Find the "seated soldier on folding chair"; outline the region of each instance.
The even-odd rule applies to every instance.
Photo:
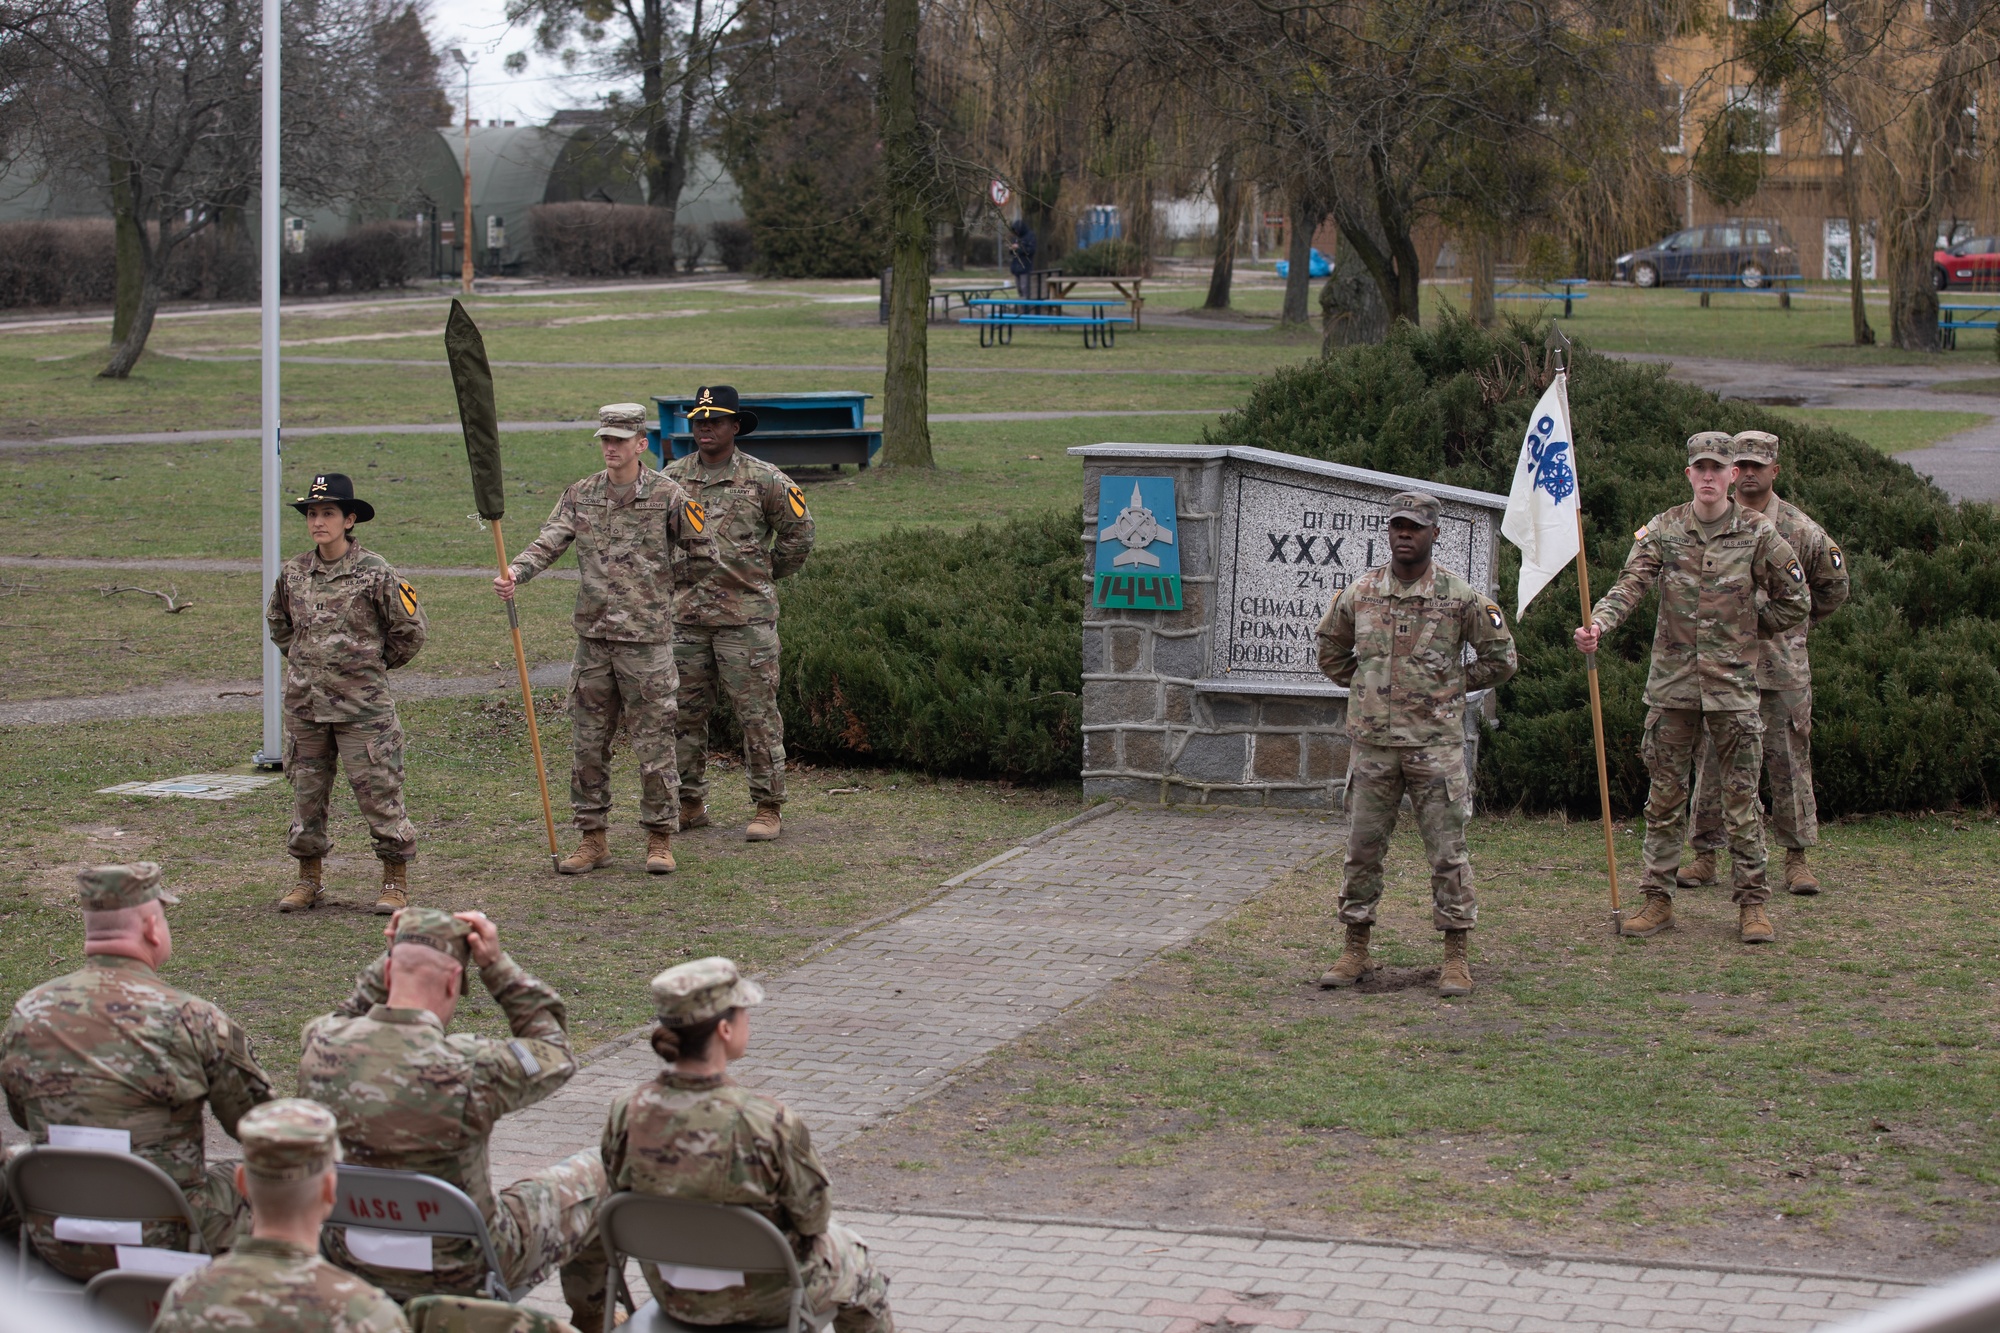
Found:
[[[659,1020],[651,1039],[654,1050],[670,1066],[653,1080],[619,1096],[613,1104],[600,1147],[610,1189],[749,1208],[767,1219],[791,1241],[805,1286],[806,1306],[822,1320],[831,1311],[837,1333],[894,1333],[885,1276],[875,1267],[860,1236],[832,1219],[830,1185],[804,1125],[777,1099],[739,1087],[727,1075],[728,1065],[748,1052],[748,1009],[765,998],[761,985],[741,977],[733,960],[714,957],[676,966],[654,978],[651,987]],[[782,1275],[754,1274],[725,1286],[715,1286],[719,1274],[670,1271],[683,1282],[672,1286],[655,1265],[641,1265],[660,1309],[686,1324],[780,1326],[790,1315],[790,1290]]]
[[[335,1111],[347,1160],[358,1165],[428,1174],[460,1188],[477,1204],[489,1231],[507,1288],[531,1286],[556,1267],[577,1328],[594,1331],[602,1322],[606,1266],[594,1220],[606,1179],[596,1153],[581,1151],[495,1192],[489,1178],[488,1139],[501,1116],[540,1101],[562,1088],[578,1067],[568,1044],[565,1003],[553,989],[521,968],[498,944],[496,926],[482,914],[415,907],[398,912],[389,924],[390,949],[363,972],[354,995],[337,1010],[306,1025],[298,1091]],[[328,1254],[336,1262],[399,1295],[474,1293],[479,1290],[485,1266],[475,1243],[434,1239],[431,1270],[416,1272],[363,1261],[352,1254],[344,1233],[328,1236]],[[508,1019],[511,1040],[445,1032],[463,991],[468,959]]]
[[[19,998],[0,1038],[0,1081],[11,1117],[41,1145],[122,1148],[162,1169],[187,1196],[210,1254],[226,1250],[249,1213],[226,1166],[205,1163],[203,1105],[232,1136],[246,1111],[271,1099],[270,1081],[254,1058],[246,1033],[214,1004],[169,985],[156,974],[172,955],[172,936],[162,904],[177,904],[155,863],[91,867],[79,874],[84,960],[82,968],[33,988]],[[116,1265],[111,1246],[56,1241],[48,1219],[32,1219],[25,1229],[41,1257],[66,1276],[82,1281]],[[173,1224],[147,1224],[143,1240],[147,1246],[178,1248],[186,1239]],[[0,1239],[15,1240],[22,1221],[0,1187]]]

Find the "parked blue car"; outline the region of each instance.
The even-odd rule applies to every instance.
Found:
[[[1315,248],[1309,250],[1309,277],[1320,278],[1330,276],[1332,269],[1331,261]],[[1288,277],[1289,265],[1288,260],[1278,260],[1275,266],[1277,275],[1282,278]]]

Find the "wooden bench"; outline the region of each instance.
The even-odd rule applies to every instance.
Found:
[[[1746,284],[1741,273],[1694,273],[1675,280],[1678,284],[1695,288],[1699,294],[1699,303],[1702,308],[1709,308],[1714,293],[1733,293],[1745,295],[1778,295],[1780,308],[1790,310],[1793,289],[1804,282],[1803,274],[1764,275],[1755,286]]]
[[[828,466],[837,471],[847,463],[866,469],[881,447],[882,433],[864,426],[865,402],[873,395],[858,391],[830,391],[814,393],[739,394],[740,406],[758,415],[758,430],[737,442],[742,451],[777,466]],[[660,425],[648,428],[649,444],[660,465],[693,452],[696,446],[686,412],[696,404],[693,396],[655,395],[653,400],[659,405]]]
[[[1587,299],[1589,294],[1584,290],[1589,280],[1581,278],[1554,279],[1540,284],[1517,282],[1507,289],[1495,291],[1494,300],[1562,301],[1563,305],[1563,318],[1573,317],[1573,302]]]
[[[957,298],[961,306],[969,307],[974,300],[990,297],[994,294],[1013,290],[1007,283],[986,286],[955,288],[935,288],[930,291],[928,317],[931,323],[949,319],[953,299]]]
[[[1097,284],[1107,285],[1118,293],[1126,307],[1135,332],[1142,331],[1143,289],[1143,277],[1064,277],[1059,269],[1047,276],[1046,287],[1053,298],[1069,298],[1080,285]]]
[[[1939,308],[1938,341],[1941,350],[1956,350],[1956,333],[1962,329],[2000,329],[2000,305],[1941,304]]]
[[[981,348],[1011,344],[1013,332],[1018,327],[1078,328],[1082,330],[1085,347],[1109,347],[1115,345],[1115,325],[1133,322],[1129,317],[1105,315],[1106,309],[1123,303],[1110,300],[1073,299],[1067,300],[1009,300],[988,298],[968,302],[968,308],[987,312],[958,320],[960,324],[978,328]],[[1069,315],[1062,313],[1065,306],[1083,307],[1092,313],[1082,315]]]

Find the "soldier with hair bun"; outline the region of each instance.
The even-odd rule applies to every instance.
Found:
[[[763,1002],[765,992],[728,958],[712,957],[669,968],[650,983],[658,1020],[651,1043],[668,1067],[652,1081],[616,1097],[603,1133],[601,1152],[609,1188],[749,1208],[766,1218],[791,1241],[805,1285],[805,1303],[818,1320],[830,1314],[837,1333],[894,1333],[885,1276],[875,1267],[860,1236],[833,1219],[830,1184],[804,1125],[777,1099],[742,1088],[727,1076],[729,1064],[746,1056],[749,1040],[748,1009]],[[782,1325],[790,1315],[789,1292],[783,1276],[736,1274],[734,1283],[708,1270],[684,1272],[648,1264],[643,1272],[661,1309],[676,1320],[697,1325]]]

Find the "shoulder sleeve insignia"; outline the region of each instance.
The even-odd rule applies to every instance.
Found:
[[[791,485],[787,490],[786,494],[792,512],[796,518],[804,518],[808,512],[801,489],[796,485]]]
[[[1504,618],[1498,606],[1492,603],[1487,603],[1484,608],[1486,617],[1493,629],[1498,630],[1504,628]]]
[[[417,614],[418,600],[411,584],[406,581],[399,581],[398,586],[399,596],[405,613],[412,616]]]
[[[1792,559],[1786,566],[1786,571],[1795,583],[1803,584],[1805,580],[1802,568],[1796,559]]]
[[[508,1041],[507,1045],[522,1067],[525,1074],[531,1079],[539,1077],[542,1071],[542,1066],[527,1045],[517,1039]]]
[[[704,533],[706,518],[705,511],[701,503],[692,499],[687,499],[684,504],[684,513],[688,523],[696,534]]]
[[[1844,556],[1839,547],[1829,543],[1828,553],[1831,564],[1836,571],[1844,568]]]
[[[1648,527],[1643,525],[1634,532],[1633,536],[1634,542],[1643,541],[1647,536],[1649,531]]]

